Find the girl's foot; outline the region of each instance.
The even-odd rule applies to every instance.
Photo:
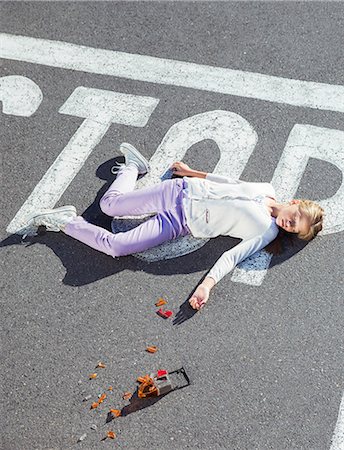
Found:
[[[121,168],[130,164],[134,164],[138,169],[139,175],[144,175],[150,171],[150,166],[148,161],[135,147],[128,143],[122,143],[120,147],[120,151],[125,157],[125,164],[118,164],[111,169],[111,172],[114,174],[118,172]]]
[[[62,230],[65,226],[68,223],[76,217],[76,209],[73,205],[69,205],[61,207],[54,209],[44,209],[36,212],[31,215],[28,219],[27,223],[28,227],[34,227],[45,226],[48,231],[53,231],[58,232]]]

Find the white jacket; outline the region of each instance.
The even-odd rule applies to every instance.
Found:
[[[222,255],[207,275],[217,282],[236,266],[240,262],[263,248],[277,236],[278,230],[275,220],[270,214],[264,203],[264,197],[275,197],[275,191],[270,183],[257,183],[247,182],[213,174],[207,174],[206,179],[184,177],[185,187],[185,194],[183,202],[187,225],[194,237],[201,238],[212,238],[220,235],[229,236],[242,239],[242,242]]]

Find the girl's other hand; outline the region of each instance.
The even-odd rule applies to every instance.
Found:
[[[174,175],[181,176],[188,176],[192,171],[190,167],[186,164],[182,162],[177,161],[172,164],[171,169],[172,170]]]
[[[210,292],[209,288],[201,284],[197,288],[189,300],[189,302],[190,306],[194,309],[199,310],[204,307],[209,297]]]

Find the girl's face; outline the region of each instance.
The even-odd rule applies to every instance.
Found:
[[[276,219],[276,224],[283,229],[288,232],[293,233],[299,233],[306,234],[308,231],[310,226],[310,222],[307,216],[299,210],[298,200],[292,200],[289,204],[284,206],[280,211]]]

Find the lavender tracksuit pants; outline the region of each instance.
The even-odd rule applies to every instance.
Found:
[[[114,257],[143,251],[158,245],[164,242],[190,233],[187,227],[182,203],[183,193],[183,179],[166,180],[155,186],[142,189],[134,190],[138,174],[136,165],[130,164],[120,170],[115,181],[111,185],[100,201],[100,209],[109,216],[139,215],[153,213],[157,213],[140,225],[131,230],[114,234],[102,228],[86,222],[80,215],[66,225],[64,232],[68,235],[82,242],[95,249]]]

